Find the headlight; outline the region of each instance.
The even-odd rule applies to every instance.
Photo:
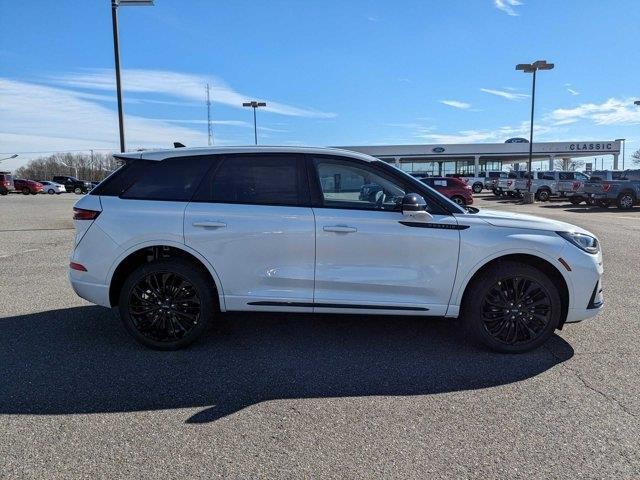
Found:
[[[591,254],[595,254],[599,252],[599,243],[597,239],[589,235],[580,233],[572,232],[555,232],[559,235],[582,250],[586,252]]]

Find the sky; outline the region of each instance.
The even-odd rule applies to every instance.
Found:
[[[531,76],[515,70],[515,64],[544,59],[555,64],[555,69],[538,74],[534,141],[567,141],[627,139],[627,157],[640,146],[640,108],[632,104],[640,95],[640,1],[562,0],[333,1],[231,0],[156,0],[153,7],[120,7],[119,14],[127,149],[170,147],[175,140],[194,147],[207,145],[205,85],[210,84],[215,145],[237,145],[253,143],[253,115],[241,102],[254,99],[267,101],[267,107],[258,111],[259,141],[263,144],[292,145],[349,145],[502,142],[513,136],[528,136]],[[34,157],[59,151],[118,150],[118,138],[110,0],[0,0],[0,158],[16,153],[20,157],[0,163],[2,169],[15,169]]]

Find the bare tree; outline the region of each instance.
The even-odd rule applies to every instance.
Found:
[[[15,173],[15,177],[37,180],[48,180],[57,175],[64,175],[75,176],[80,179],[90,181],[100,181],[120,166],[121,162],[115,159],[111,154],[99,153],[85,154],[87,153],[57,153],[49,156],[37,158],[31,161],[26,165],[18,169]]]
[[[640,165],[640,149],[639,149],[633,153],[631,157],[632,158],[632,162],[636,165]]]

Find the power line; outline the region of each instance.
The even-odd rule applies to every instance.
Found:
[[[207,119],[208,141],[208,146],[212,146],[214,143],[213,133],[212,126],[210,108],[211,110],[210,91],[210,87],[208,83],[206,85],[206,95],[207,115]]]

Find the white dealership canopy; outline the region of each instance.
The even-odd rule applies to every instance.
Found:
[[[407,170],[428,171],[441,175],[445,173],[477,173],[489,170],[501,170],[505,164],[516,168],[529,159],[529,143],[520,139],[512,139],[504,143],[452,144],[388,145],[366,146],[343,146],[338,148],[365,153],[397,165]],[[613,168],[618,169],[618,159],[621,148],[621,141],[609,140],[604,141],[538,142],[533,142],[532,155],[534,161],[548,161],[549,170],[554,169],[554,163],[557,158],[563,160],[563,168],[567,168],[571,158],[613,155]]]

